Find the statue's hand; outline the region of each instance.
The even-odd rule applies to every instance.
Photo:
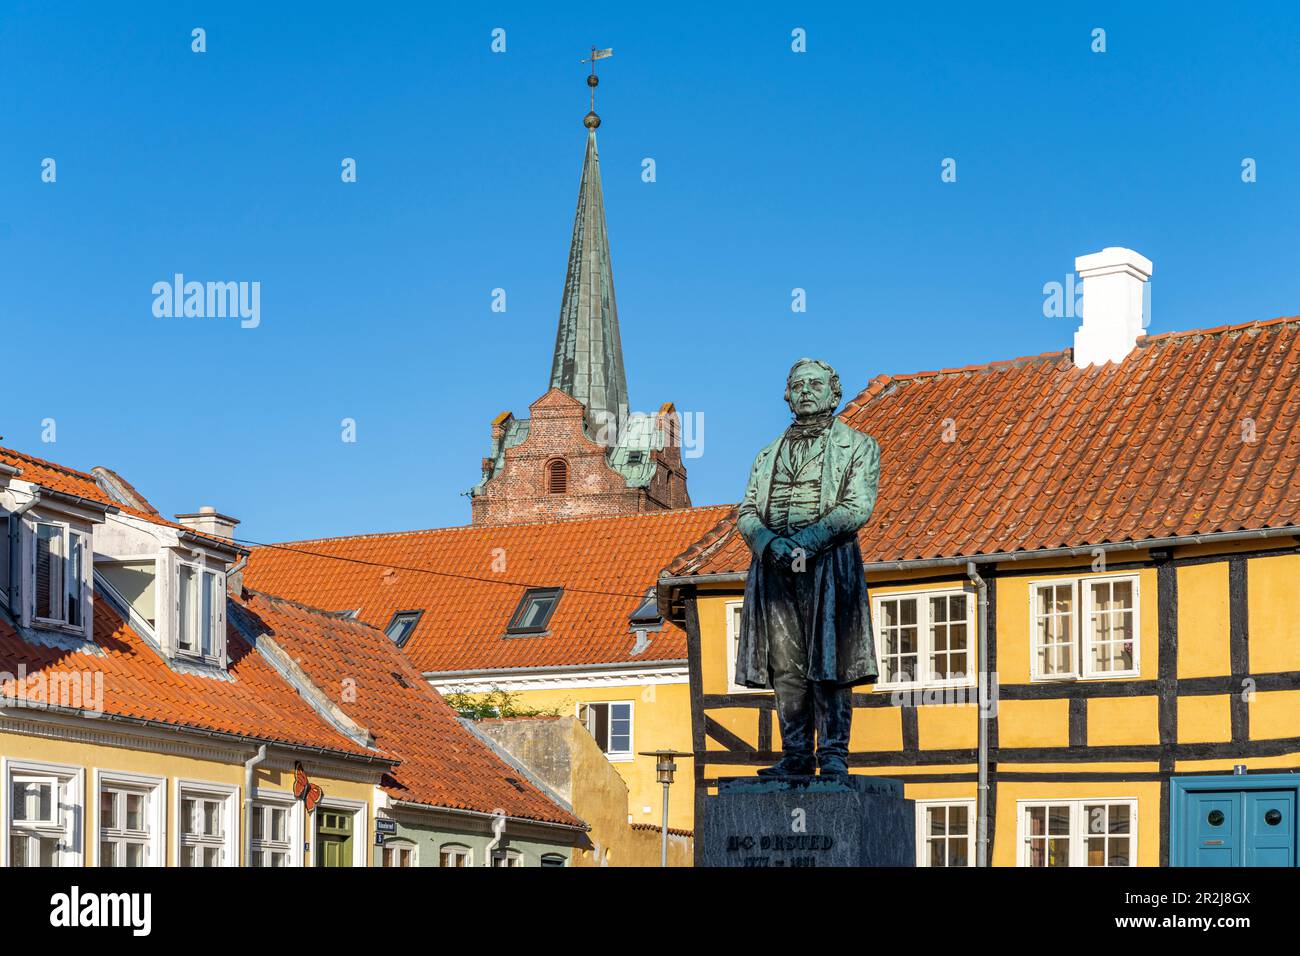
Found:
[[[769,550],[775,560],[782,562],[788,562],[792,560],[797,547],[791,539],[786,537],[778,537],[771,542]]]

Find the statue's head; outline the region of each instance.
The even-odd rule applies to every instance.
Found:
[[[839,377],[831,366],[823,361],[806,358],[800,358],[789,371],[784,398],[797,418],[814,416],[837,408],[842,398],[842,389]]]

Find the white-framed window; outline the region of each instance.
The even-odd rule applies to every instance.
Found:
[[[238,865],[238,830],[237,789],[229,786],[191,781],[178,781],[176,787],[177,865],[184,867],[230,867]]]
[[[755,694],[772,693],[768,689],[747,687],[737,683],[735,679],[735,670],[737,650],[739,641],[743,600],[728,601],[725,606],[726,620],[726,669],[729,693],[748,693]]]
[[[218,663],[224,662],[225,648],[225,574],[200,564],[178,562],[176,578],[176,652],[187,657]]]
[[[946,800],[916,800],[917,867],[968,867],[974,865],[975,821],[975,799]]]
[[[1132,798],[1106,798],[1069,800],[1018,801],[1019,867],[1052,867],[1135,866],[1137,847],[1137,800]]]
[[[418,865],[417,858],[417,846],[411,841],[400,839],[386,840],[382,850],[382,867],[414,867]]]
[[[492,868],[520,868],[524,866],[523,856],[518,850],[510,849],[497,849],[492,852],[491,865]]]
[[[963,686],[974,684],[977,676],[973,637],[975,606],[974,596],[962,588],[941,591],[897,592],[875,597],[876,639],[879,674],[877,686],[882,688]]]
[[[87,603],[86,571],[91,557],[89,534],[73,529],[67,523],[39,520],[34,523],[32,574],[32,616],[36,624],[85,631]]]
[[[633,744],[633,702],[628,701],[582,703],[578,704],[578,715],[610,761],[624,761],[634,759]]]
[[[157,867],[165,865],[165,779],[125,773],[100,771],[95,774],[97,841],[95,848],[97,866],[104,867]]]
[[[275,794],[257,790],[251,810],[250,831],[251,842],[249,866],[263,868],[280,868],[301,866],[301,803],[288,794]]]
[[[84,809],[84,772],[81,768],[34,762],[6,760],[3,764],[4,798],[4,864],[10,867],[61,867],[82,865],[82,840]]]
[[[452,843],[445,843],[439,847],[439,867],[446,867],[467,868],[472,867],[472,851],[468,846]]]
[[[1140,672],[1140,605],[1139,578],[1135,575],[1106,575],[1030,583],[1030,609],[1033,646],[1031,652],[1031,673],[1034,680],[1049,680],[1135,676]]]

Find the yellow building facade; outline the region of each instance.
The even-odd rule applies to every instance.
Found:
[[[960,645],[972,655],[962,673],[995,675],[984,695],[978,677],[890,683],[888,662],[881,659],[881,681],[854,695],[851,772],[898,778],[917,807],[917,865],[969,865],[976,859],[979,800],[979,721],[988,714],[988,858],[991,865],[1165,865],[1196,862],[1199,853],[1247,852],[1234,835],[1198,834],[1191,816],[1203,808],[1202,790],[1224,795],[1272,793],[1285,813],[1278,823],[1294,848],[1294,796],[1300,764],[1300,590],[1293,586],[1300,569],[1295,537],[1265,542],[1235,542],[1068,558],[980,563],[975,570],[986,590],[987,661],[975,659],[981,611],[979,588],[963,568],[868,573],[878,654],[888,654],[899,600],[921,605],[915,644],[921,655]],[[701,579],[684,602],[691,659],[697,794],[714,793],[719,777],[748,775],[779,758],[780,740],[771,691],[741,689],[731,681],[742,586]],[[955,595],[962,606],[960,637],[925,613]],[[1273,821],[1273,805],[1254,807]]]

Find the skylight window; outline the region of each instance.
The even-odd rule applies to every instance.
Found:
[[[508,634],[539,634],[545,632],[563,592],[562,588],[535,588],[527,590],[507,628]]]
[[[385,630],[386,635],[390,638],[397,647],[403,647],[409,640],[420,620],[423,612],[418,610],[397,612]]]
[[[658,611],[656,589],[651,588],[645,597],[632,613],[630,617],[631,630],[650,630],[662,627],[663,620]]]

